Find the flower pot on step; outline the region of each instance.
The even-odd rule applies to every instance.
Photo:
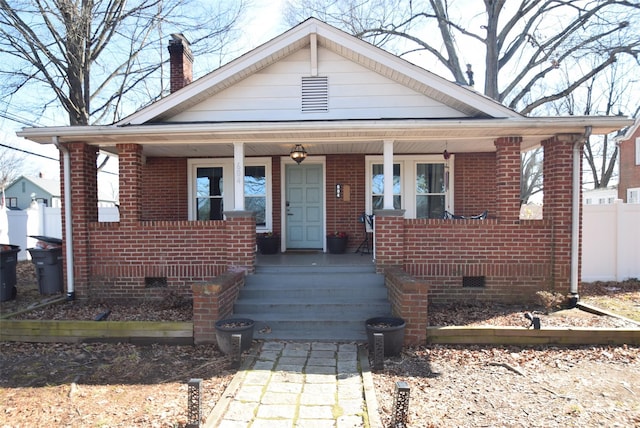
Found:
[[[348,241],[348,237],[327,236],[327,248],[329,253],[336,254],[340,254],[345,253]]]

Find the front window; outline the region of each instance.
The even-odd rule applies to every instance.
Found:
[[[372,167],[371,185],[372,193],[372,208],[375,210],[384,208],[383,204],[384,186],[384,164],[373,164]],[[393,168],[393,201],[394,209],[400,209],[402,205],[401,204],[402,195],[401,188],[401,168],[400,164],[394,163]]]
[[[446,192],[445,183],[445,169],[444,164],[440,163],[436,164],[418,163],[416,166],[416,218],[443,218],[445,209],[445,196]]]
[[[443,218],[445,210],[453,211],[452,202],[453,198],[452,187],[449,183],[450,179],[453,175],[453,159],[443,160],[442,156],[427,155],[419,156],[395,155],[393,169],[393,201],[394,209],[404,209],[406,218]],[[384,168],[382,156],[367,156],[367,201],[366,211],[370,213],[383,207],[384,181]]]
[[[256,213],[256,226],[266,226],[266,210],[267,192],[265,166],[246,166],[245,169],[244,185],[245,201],[245,209]]]
[[[192,159],[188,160],[189,170],[189,220],[224,220],[224,210],[234,210],[234,195],[233,158],[212,159]],[[272,227],[271,208],[271,158],[245,158],[244,181],[244,210],[256,212],[256,228],[258,232],[267,231]]]
[[[223,189],[223,167],[206,167],[204,168],[197,168],[196,189],[197,194],[196,198],[197,214],[197,220],[221,220],[223,217],[224,203],[223,198],[224,194]]]

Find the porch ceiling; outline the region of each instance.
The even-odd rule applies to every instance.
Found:
[[[584,134],[586,126],[591,126],[593,135],[610,133],[632,124],[633,120],[621,117],[547,117],[543,118],[498,119],[388,120],[327,121],[307,122],[259,122],[198,123],[180,124],[173,123],[132,126],[99,126],[44,128],[30,128],[20,131],[18,135],[40,143],[51,143],[54,136],[61,142],[82,141],[98,147],[102,150],[116,153],[116,143],[140,143],[146,156],[200,157],[217,156],[233,156],[233,142],[244,142],[246,156],[287,155],[294,143],[303,143],[310,155],[360,153],[381,154],[384,140],[394,140],[394,153],[404,154],[417,153],[441,153],[445,148],[451,153],[495,151],[494,141],[499,137],[519,136],[523,138],[522,150],[538,145],[542,141],[560,134]]]

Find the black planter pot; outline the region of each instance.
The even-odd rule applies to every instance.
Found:
[[[279,252],[280,242],[280,238],[275,236],[273,237],[259,237],[257,241],[258,247],[261,254],[276,254]]]
[[[396,356],[400,354],[402,350],[404,342],[404,336],[406,323],[402,318],[390,317],[376,317],[365,320],[368,343],[370,351],[374,349],[374,333],[382,333],[384,337],[384,356]]]
[[[327,236],[327,248],[330,253],[335,254],[340,254],[345,253],[348,241],[348,237],[343,237]]]
[[[244,318],[238,318],[236,319],[224,319],[220,320],[215,323],[217,345],[222,352],[228,355],[233,352],[232,337],[235,334],[241,334],[241,352],[248,350],[251,346],[254,330],[255,323],[253,320]]]

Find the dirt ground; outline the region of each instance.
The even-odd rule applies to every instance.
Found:
[[[597,427],[640,427],[640,347],[515,347],[429,346],[405,349],[400,357],[386,358],[384,370],[373,374],[380,415],[386,428],[391,425],[395,384],[399,381],[407,382],[410,388],[408,427]],[[203,378],[202,401],[203,415],[208,415],[234,375],[231,362],[213,346],[137,346],[129,344],[50,344],[0,343],[0,427],[183,427],[187,420],[187,381],[192,378]],[[638,327],[632,323],[575,311],[556,311],[546,316],[542,307],[478,306],[430,307],[430,325],[528,325],[522,313],[528,310],[541,317],[543,326]],[[135,308],[100,302],[90,304],[64,303],[36,311],[22,317],[91,319],[110,309],[109,320],[128,319],[148,319],[151,312],[158,319],[177,320],[190,319],[191,303],[168,294],[162,302],[148,302]],[[631,318],[637,317],[640,304],[640,281],[627,281],[623,283],[584,284],[581,288],[581,300],[611,305]],[[0,304],[2,315],[26,308],[43,299],[31,283],[31,292],[24,286],[29,280],[30,270],[28,264],[20,263],[18,299]]]

